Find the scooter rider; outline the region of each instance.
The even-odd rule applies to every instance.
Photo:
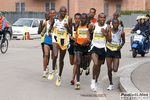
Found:
[[[135,28],[130,32],[133,33],[135,32],[133,31],[141,30],[139,31],[146,33],[144,32],[148,33],[145,31],[149,30],[148,31],[150,30],[149,27],[149,25],[146,21],[146,17],[145,16],[141,16],[140,19],[140,24],[136,25]],[[146,52],[148,52],[149,47],[149,31],[148,34],[146,34],[146,40],[145,40],[147,44],[146,47]]]

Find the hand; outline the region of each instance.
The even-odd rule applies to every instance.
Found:
[[[44,33],[42,33],[41,35],[43,38],[44,34]]]
[[[103,34],[104,35],[106,35],[106,29],[102,28],[101,31]]]
[[[120,45],[117,49],[117,51],[120,51],[122,47]]]
[[[90,37],[89,39],[88,37],[87,40],[90,44],[91,40]]]
[[[77,46],[77,44],[78,43],[74,42],[73,46]]]
[[[69,28],[67,23],[65,23],[64,26],[67,30]]]
[[[87,41],[81,44],[83,45],[80,46],[87,46],[85,45],[89,42]]]
[[[75,38],[71,36],[70,35],[70,39],[75,41]]]
[[[132,34],[134,34],[134,31],[129,32]]]
[[[53,35],[50,33],[47,35],[50,37]]]

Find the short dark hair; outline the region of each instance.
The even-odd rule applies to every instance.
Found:
[[[112,15],[118,14],[119,17],[119,13],[118,12],[114,12],[114,14]]]
[[[106,14],[104,13],[100,13],[98,16],[98,17],[103,14],[106,16]]]
[[[52,8],[51,10],[50,8],[49,12],[52,10],[54,10],[56,13],[56,10]]]
[[[114,23],[114,21],[118,21],[119,24],[119,20],[118,19],[114,19],[113,18],[112,23]]]
[[[80,16],[82,15],[79,13],[77,13],[73,16],[76,17],[77,15]]]
[[[86,13],[82,13],[81,16],[86,16],[87,19],[87,14]]]
[[[146,17],[150,17],[150,15],[148,14],[146,14]]]
[[[94,8],[90,8],[90,12],[91,10],[95,10],[94,11],[96,14],[96,9]]]

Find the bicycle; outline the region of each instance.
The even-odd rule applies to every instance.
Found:
[[[7,52],[8,48],[8,40],[5,38],[3,38],[3,35],[0,35],[0,49],[3,54]]]

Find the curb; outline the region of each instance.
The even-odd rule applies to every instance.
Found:
[[[131,66],[130,66],[123,71],[120,76],[119,85],[121,92],[142,92],[140,90],[136,88],[134,84],[132,83],[131,79],[131,75],[133,71],[141,65],[146,64],[144,63],[150,62],[150,60],[146,60],[148,61],[140,62],[139,62]]]

